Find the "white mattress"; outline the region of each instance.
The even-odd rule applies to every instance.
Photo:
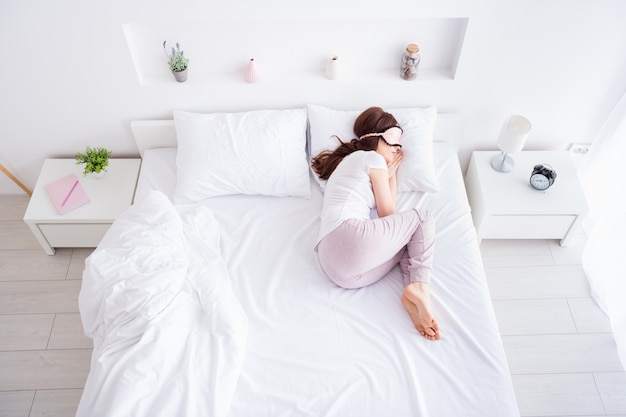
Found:
[[[230,276],[234,292],[248,319],[247,341],[245,356],[228,415],[233,417],[254,416],[411,416],[428,417],[495,416],[519,416],[508,368],[487,287],[456,152],[449,144],[436,142],[434,147],[436,168],[441,190],[437,193],[404,193],[399,196],[399,209],[417,206],[429,209],[435,217],[437,230],[435,259],[431,288],[433,311],[440,325],[442,340],[430,342],[418,334],[401,303],[402,279],[397,268],[376,284],[357,290],[340,289],[323,274],[314,249],[323,194],[312,184],[312,199],[251,196],[231,196],[208,199],[200,203],[212,211],[221,232],[221,252]],[[136,202],[156,189],[171,197],[175,186],[175,149],[163,148],[145,151],[136,196]]]

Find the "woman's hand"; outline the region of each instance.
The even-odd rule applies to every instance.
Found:
[[[394,153],[394,157],[391,161],[387,163],[388,171],[389,178],[392,178],[396,173],[403,159],[404,155],[402,151],[399,151]]]

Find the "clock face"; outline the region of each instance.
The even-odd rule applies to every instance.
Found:
[[[533,174],[530,178],[530,183],[532,187],[538,190],[545,190],[550,187],[550,182],[549,180],[545,175],[541,174]]]

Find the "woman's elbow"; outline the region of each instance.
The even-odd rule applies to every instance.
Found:
[[[389,205],[390,206],[378,207],[377,206],[377,211],[378,217],[384,217],[395,213],[395,206]]]

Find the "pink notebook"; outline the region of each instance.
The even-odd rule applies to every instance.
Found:
[[[75,174],[71,174],[47,185],[46,189],[59,213],[64,214],[90,202],[89,198]]]

